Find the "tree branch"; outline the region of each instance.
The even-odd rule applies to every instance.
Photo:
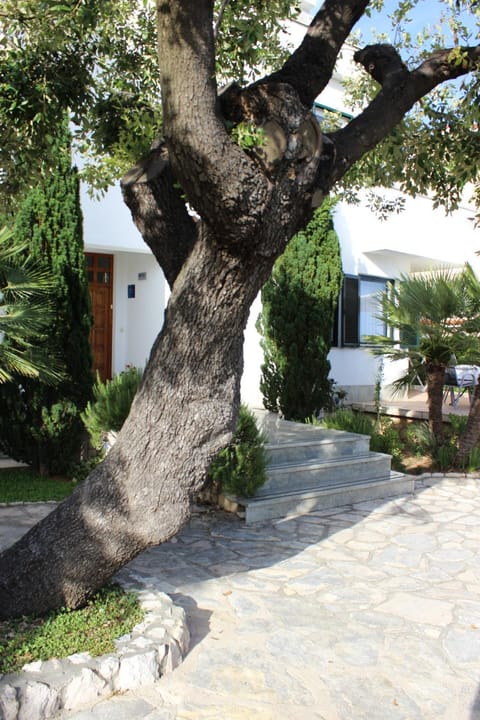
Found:
[[[386,137],[412,107],[419,100],[438,85],[471,72],[480,62],[480,46],[441,50],[433,53],[413,71],[408,71],[397,52],[392,47],[385,45],[367,46],[355,54],[354,59],[364,66],[365,70],[382,85],[381,90],[366,109],[344,128],[330,135],[336,149],[336,157],[330,180],[330,187],[342,177],[354,163]]]
[[[398,52],[393,46],[386,44],[378,44],[376,45],[367,46],[363,49],[358,51],[354,54],[354,60],[363,66],[367,73],[382,86],[386,80],[390,80],[397,74],[407,73],[408,69],[402,60]]]
[[[218,14],[214,27],[214,37],[215,41],[217,39],[220,28],[223,18],[224,13],[229,0],[223,0],[220,8]]]
[[[219,112],[215,79],[215,62],[213,28],[213,2],[209,0],[161,0],[157,5],[159,48],[164,119],[163,131],[175,175],[180,181],[189,201],[199,213],[204,221],[215,229],[217,237],[222,237],[226,244],[235,243],[240,245],[253,235],[268,195],[268,184],[258,165],[239,147],[231,141]]]
[[[287,60],[281,69],[260,81],[260,83],[273,81],[292,85],[297,91],[301,100],[306,107],[310,108],[315,99],[330,81],[338,54],[356,22],[360,19],[369,3],[369,0],[326,0],[314,18],[301,44]]]
[[[194,244],[196,237],[195,223],[187,211],[181,189],[175,182],[165,145],[161,144],[150,151],[148,156],[121,179],[121,187],[124,200],[132,213],[132,217],[145,242],[149,246],[162,269],[171,288]]]

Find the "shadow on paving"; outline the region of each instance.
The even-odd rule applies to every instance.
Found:
[[[378,718],[387,706],[398,715],[397,699],[406,709],[403,718],[434,718],[424,709],[439,692],[438,705],[446,704],[452,691],[466,694],[462,720],[480,720],[480,694],[475,660],[476,632],[467,647],[464,636],[472,629],[478,605],[471,589],[464,599],[451,584],[460,571],[447,535],[461,535],[463,527],[471,549],[466,551],[473,560],[477,485],[470,483],[468,493],[461,497],[466,478],[449,479],[444,488],[439,478],[421,483],[414,495],[367,501],[298,516],[247,525],[236,516],[208,509],[193,515],[188,526],[169,542],[145,551],[118,573],[131,585],[164,592],[185,609],[192,638],[187,676],[193,692],[214,682],[220,697],[231,685],[221,686],[221,669],[232,655],[232,685],[246,681],[239,668],[262,671],[280,694],[285,682],[282,669],[286,661],[304,677],[303,656],[315,658],[314,682],[327,685],[339,706],[361,696],[371,715],[359,713],[356,717]],[[443,616],[448,617],[447,607],[456,605],[468,619],[467,628],[457,611],[451,613],[453,632],[446,638]],[[428,600],[441,616],[426,620],[427,633],[419,618]],[[432,503],[421,495],[439,482],[441,487]],[[252,641],[257,635],[266,648],[263,657]],[[382,598],[382,575],[393,582]],[[437,555],[426,570],[418,559]],[[411,684],[414,701],[399,693]],[[437,573],[446,564],[451,566],[442,576]],[[366,668],[372,674],[367,683],[363,675]],[[307,701],[299,694],[298,707]],[[420,607],[407,603],[419,599]],[[445,538],[436,539],[441,529]],[[474,561],[461,560],[462,566]],[[412,657],[417,659],[412,672]]]
[[[429,486],[418,488],[415,494],[401,497],[377,499],[275,520],[270,520],[247,525],[238,516],[219,510],[202,508],[200,512],[193,515],[188,525],[171,540],[161,545],[147,549],[118,573],[117,577],[133,585],[167,593],[175,603],[185,608],[190,628],[194,628],[190,650],[210,632],[209,619],[212,613],[198,606],[199,596],[205,603],[205,595],[215,608],[215,598],[209,595],[208,588],[211,581],[234,576],[238,585],[244,574],[272,567],[300,554],[308,548],[352,528],[375,512],[384,518],[383,506],[387,517],[409,518],[417,525],[431,523],[431,516],[426,510],[409,506],[409,501]]]

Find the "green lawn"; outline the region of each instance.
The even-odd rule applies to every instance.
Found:
[[[9,468],[7,469],[0,469],[0,503],[25,502],[33,502],[53,500],[57,501],[63,499],[71,493],[76,484],[71,481],[63,479],[53,479],[48,477],[44,477],[33,471],[27,468]]]

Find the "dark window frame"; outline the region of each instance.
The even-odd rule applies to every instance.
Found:
[[[379,282],[386,287],[390,284],[395,284],[394,278],[362,274],[356,275],[346,273],[343,277],[342,288],[339,295],[332,346],[349,348],[360,347],[369,347],[370,344],[362,341],[360,334],[360,287],[362,281],[371,282]],[[388,330],[386,327],[386,334]]]

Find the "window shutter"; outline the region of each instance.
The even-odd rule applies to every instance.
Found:
[[[351,277],[345,276],[343,281],[342,298],[343,331],[342,336],[342,344],[345,346],[358,346],[359,342],[359,282],[358,277]]]

